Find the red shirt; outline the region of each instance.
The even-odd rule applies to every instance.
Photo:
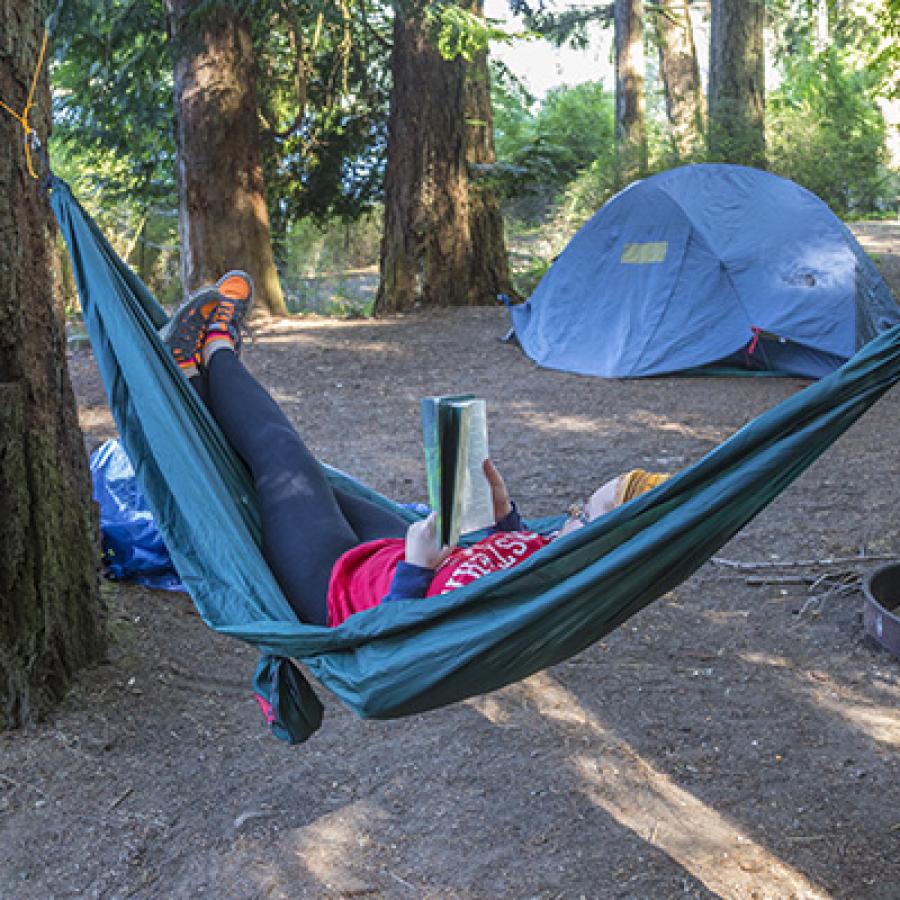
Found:
[[[405,554],[405,539],[389,538],[360,544],[340,556],[332,570],[327,597],[328,625],[334,628],[354,613],[379,605],[390,592],[395,571]],[[549,539],[531,531],[501,531],[490,535],[470,547],[457,547],[436,571],[425,596],[435,596],[462,587],[487,574],[509,568],[516,565],[549,543]]]

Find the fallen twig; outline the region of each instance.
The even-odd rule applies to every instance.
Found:
[[[745,579],[745,583],[749,585],[780,584],[813,584],[817,580],[811,576],[805,575],[760,575],[758,576],[750,576]]]
[[[403,885],[413,891],[416,890],[415,886],[398,875],[392,871],[389,871],[389,875],[399,883]]]
[[[114,809],[118,806],[133,792],[133,788],[129,787],[116,799],[110,804],[109,809],[110,811]]]
[[[900,556],[885,554],[872,554],[847,557],[836,557],[806,560],[779,560],[752,562],[746,562],[717,557],[712,557],[710,561],[715,565],[742,570],[815,567],[874,561],[900,561]]]

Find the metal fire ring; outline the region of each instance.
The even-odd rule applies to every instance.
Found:
[[[866,632],[883,647],[900,658],[900,584],[900,563],[893,563],[871,572],[863,584],[864,600],[863,621]]]

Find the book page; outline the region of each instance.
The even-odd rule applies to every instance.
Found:
[[[489,456],[488,445],[486,405],[485,400],[473,400],[468,405],[468,432],[465,445],[464,476],[460,501],[461,512],[459,524],[460,535],[492,526],[494,522],[493,503],[490,486],[483,472],[483,462]]]

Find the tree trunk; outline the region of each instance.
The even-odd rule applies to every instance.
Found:
[[[656,16],[656,25],[660,62],[660,71],[665,91],[667,115],[670,124],[675,154],[681,160],[691,159],[704,149],[704,112],[701,80],[689,10],[688,0],[661,0]]]
[[[492,170],[496,162],[488,53],[477,53],[467,66],[465,89],[466,148],[469,189],[470,279],[487,293],[484,302],[496,298],[498,293],[513,294],[504,234],[503,218],[492,181]],[[469,8],[473,12],[483,16],[483,0],[475,0]]]
[[[255,281],[257,310],[272,315],[287,315],[272,248],[260,150],[253,50],[249,26],[230,3],[217,4],[209,11],[193,16],[203,0],[165,0],[169,29],[175,47],[174,98],[176,108],[182,281],[186,291],[216,281],[227,269],[240,268],[249,272]]]
[[[765,67],[764,44],[765,0],[713,0],[711,32],[709,106],[709,147],[713,157],[729,162],[760,167],[765,167],[765,142],[764,121],[765,99]]]
[[[469,83],[467,64],[460,58],[445,61],[430,40],[419,7],[406,14],[395,15],[392,60],[392,87],[385,192],[384,231],[381,252],[381,280],[374,310],[378,315],[407,310],[418,304],[429,306],[475,305],[493,302],[498,291],[508,290],[508,271],[497,204],[488,188],[473,188],[469,178],[468,161],[491,161],[493,152],[489,115],[481,92],[487,90],[485,83]],[[485,125],[466,125],[466,110],[475,108]],[[474,134],[479,135],[479,147],[468,147]]]
[[[3,111],[0,120],[0,450],[0,728],[16,726],[32,720],[64,695],[74,670],[100,658],[105,649],[105,612],[98,589],[99,546],[97,521],[92,502],[86,457],[65,361],[65,335],[53,299],[51,279],[54,228],[45,193],[26,171],[21,127]],[[44,4],[0,4],[0,96],[16,110],[23,109],[43,33]],[[44,68],[29,121],[44,139],[49,127],[50,97]]]
[[[643,38],[643,0],[615,0],[614,8],[615,56],[615,100],[616,104],[615,127],[620,183],[626,183],[646,173],[648,156],[645,111],[644,77],[645,61]]]

